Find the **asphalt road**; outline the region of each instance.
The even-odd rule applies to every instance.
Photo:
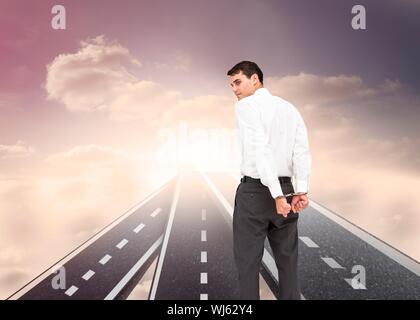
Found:
[[[56,264],[65,268],[65,288],[54,289],[52,284],[58,275],[49,269],[13,295],[10,299],[124,299],[142,278],[154,259],[158,257],[149,294],[149,299],[200,300],[226,300],[238,298],[237,275],[233,259],[232,234],[232,217],[235,193],[240,178],[224,173],[208,173],[189,171],[181,174],[167,183]],[[419,263],[354,225],[310,198],[310,206],[299,214],[299,271],[302,299],[420,299],[420,268]],[[267,240],[260,272],[276,297],[277,272],[270,247]]]

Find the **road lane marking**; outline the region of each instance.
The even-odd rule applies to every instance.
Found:
[[[69,288],[69,289],[65,291],[65,294],[69,296],[72,296],[78,289],[79,288],[73,285]]]
[[[145,226],[145,224],[141,223],[132,231],[136,233],[137,233],[142,230]]]
[[[157,208],[157,209],[153,211],[150,215],[150,216],[154,218],[157,214],[158,214],[163,210],[161,208]]]
[[[128,242],[128,240],[126,239],[124,239],[120,241],[116,246],[118,249],[122,249]]]
[[[105,300],[113,300],[129,282],[143,265],[158,248],[162,243],[163,241],[163,235],[161,235],[154,243],[129,271],[119,282],[104,299]]]
[[[95,273],[94,271],[90,270],[86,272],[82,277],[84,280],[88,281]]]
[[[100,264],[105,265],[112,257],[110,255],[106,254],[99,262]]]
[[[158,263],[153,281],[149,299],[154,301],[156,293],[164,260],[169,239],[172,226],[177,205],[179,198],[183,178],[183,174],[180,174],[177,181],[169,215],[167,226],[164,237],[161,252],[158,259]]]
[[[56,270],[58,267],[63,265],[81,252],[86,248],[97,240],[126,218],[134,213],[143,206],[159,194],[168,189],[172,183],[172,181],[177,175],[173,175],[156,190],[154,191],[145,198],[127,210],[113,221],[73,250],[61,259],[46,269],[40,274],[35,278],[30,281],[6,298],[8,300],[16,300],[32,289],[43,281],[43,280],[51,275],[51,271],[52,269]]]
[[[205,251],[201,251],[201,263],[207,263],[207,252]]]
[[[309,205],[318,212],[322,214],[342,227],[387,256],[398,263],[418,276],[420,276],[420,263],[414,259],[408,256],[379,239],[347,220],[342,217],[310,199]]]
[[[208,282],[207,272],[201,272],[200,275],[200,284],[207,284]]]
[[[216,197],[221,203],[232,219],[233,217],[233,208],[223,195],[217,188],[214,184],[204,172],[200,171],[200,173],[205,181],[206,181],[209,187]],[[273,258],[266,248],[264,248],[263,257],[262,261],[271,277],[274,278],[278,285],[278,271],[275,262]],[[306,300],[302,293],[301,295],[301,299]],[[233,176],[235,180],[240,180]]]
[[[208,300],[208,294],[200,294],[200,300]]]
[[[311,248],[319,248],[319,247],[313,240],[308,237],[302,236],[298,237],[305,243],[305,245]]]
[[[344,267],[340,265],[337,261],[332,258],[328,257],[321,257],[322,260],[329,266],[334,269],[345,269]]]
[[[201,240],[202,242],[206,242],[207,240],[207,234],[206,230],[201,230]]]
[[[206,209],[202,209],[202,220],[205,221],[206,219]]]

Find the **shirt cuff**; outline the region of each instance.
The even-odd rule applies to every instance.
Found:
[[[301,193],[299,192],[306,193],[308,192],[308,181],[306,180],[296,180],[296,188],[295,193]]]
[[[283,196],[283,193],[281,188],[280,181],[276,180],[276,181],[269,185],[268,187],[272,196],[274,199],[278,197],[279,196]]]

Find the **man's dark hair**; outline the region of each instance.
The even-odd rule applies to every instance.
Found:
[[[253,74],[257,74],[260,82],[263,84],[263,73],[257,64],[253,62],[249,61],[242,61],[238,63],[226,73],[228,76],[232,76],[237,74],[241,72],[249,79]]]

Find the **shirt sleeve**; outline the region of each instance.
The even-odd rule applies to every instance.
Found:
[[[268,187],[272,197],[275,198],[283,195],[280,183],[277,176],[277,169],[271,145],[269,143],[269,138],[267,133],[264,128],[259,108],[250,104],[243,100],[240,100],[235,105],[235,110],[238,128],[242,133],[242,139],[248,139],[244,143],[244,149],[245,147],[255,148],[256,159],[256,167],[262,183],[263,184]]]
[[[297,123],[295,141],[294,145],[292,158],[293,168],[294,177],[296,178],[296,188],[295,192],[298,193],[300,192],[307,193],[309,188],[309,179],[311,168],[311,164],[312,160],[309,149],[309,144],[307,132],[307,129],[301,115],[297,109],[295,109],[296,113],[296,119]]]

